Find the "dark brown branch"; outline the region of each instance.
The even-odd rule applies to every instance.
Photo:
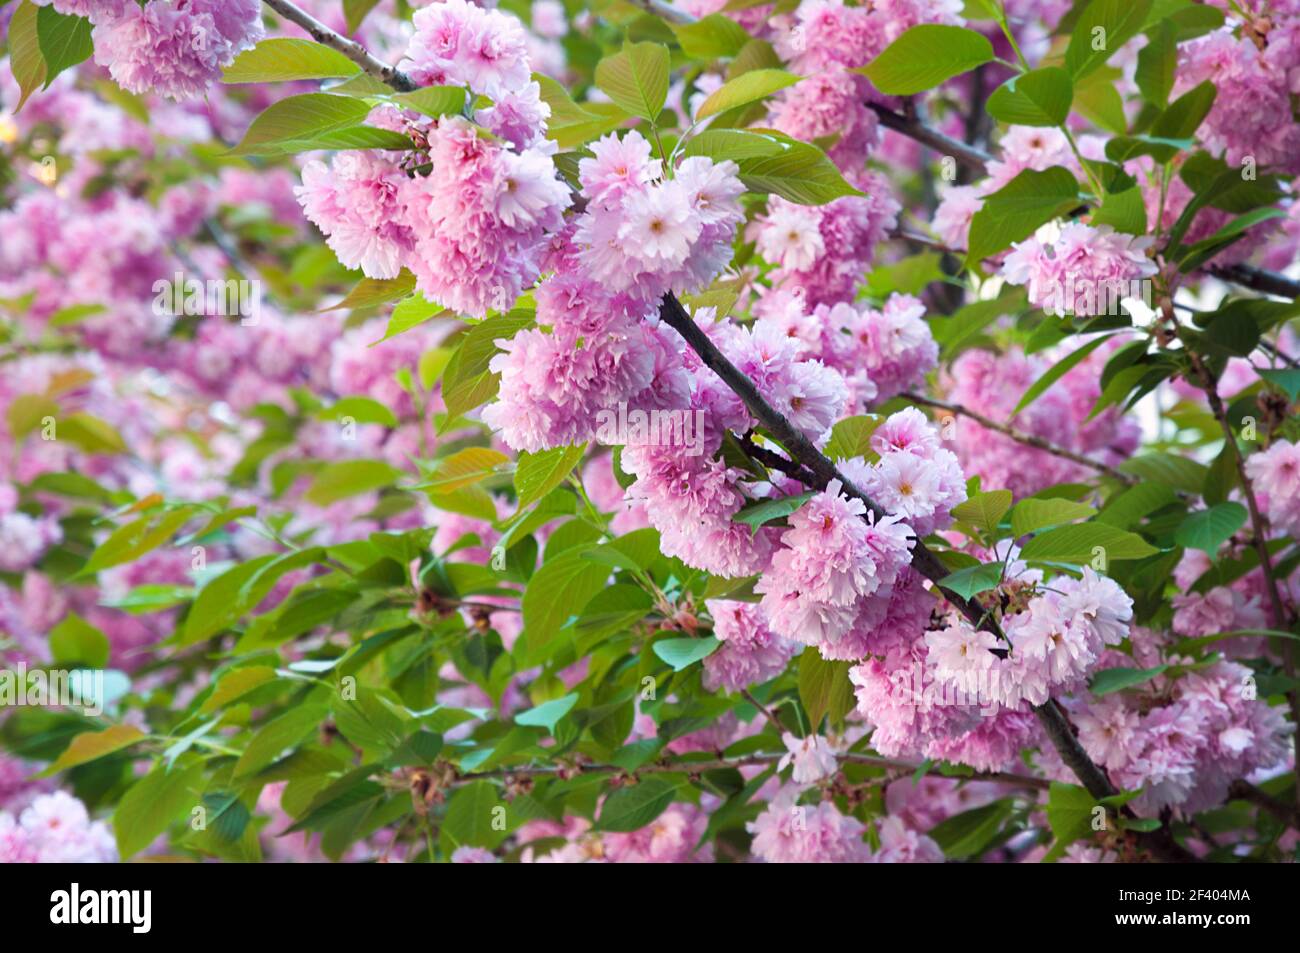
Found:
[[[1244,779],[1233,782],[1229,790],[1229,798],[1244,800],[1266,810],[1276,818],[1293,829],[1300,830],[1300,808],[1292,808]]]
[[[743,450],[752,458],[768,468],[777,470],[807,486],[814,486],[817,478],[797,462],[789,459],[773,451],[756,444],[750,434],[745,434],[738,439]]]
[[[956,161],[980,175],[986,175],[989,163],[993,161],[993,156],[982,150],[931,128],[914,118],[896,112],[880,104],[868,103],[869,107],[875,112],[881,125],[927,146],[941,155],[953,157]],[[1245,264],[1226,267],[1212,267],[1207,269],[1208,273],[1222,280],[1263,293],[1293,299],[1300,297],[1300,282],[1268,270]]]
[[[1242,494],[1245,499],[1252,526],[1252,542],[1258,556],[1268,598],[1272,626],[1278,630],[1287,630],[1289,620],[1274,571],[1266,533],[1266,524],[1245,466],[1245,459],[1232,428],[1226,409],[1218,392],[1218,379],[1200,356],[1188,347],[1187,353],[1214,416],[1219,423],[1227,446],[1232,455]],[[1294,686],[1297,670],[1294,650],[1291,640],[1285,640],[1281,650],[1285,674]],[[1300,694],[1293,686],[1286,694],[1294,724],[1300,727]],[[1297,810],[1300,810],[1300,782],[1296,787]]]
[[[1037,436],[1023,432],[1007,424],[1000,423],[982,414],[959,405],[913,393],[901,393],[900,397],[915,403],[967,417],[986,428],[1000,433],[1016,441],[1097,471],[1120,482],[1131,485],[1137,483],[1137,478],[1086,456],[1053,444]]]
[[[833,480],[840,481],[844,493],[863,502],[878,519],[885,512],[850,481],[799,431],[766,401],[749,378],[729,361],[690,316],[671,292],[661,300],[660,319],[678,332],[706,366],[740,397],[750,412],[786,450],[816,478],[815,489],[822,489]],[[1034,709],[1045,733],[1063,760],[1093,797],[1100,799],[1119,793],[1106,775],[1091,759],[1078,741],[1064,713],[1053,700]],[[1159,858],[1171,862],[1188,862],[1195,860],[1163,829],[1139,836],[1139,840]],[[920,539],[915,539],[912,567],[940,587],[949,571]],[[990,615],[975,602],[946,591],[944,597],[975,626],[1001,636],[1000,629]]]
[[[869,103],[869,107],[875,112],[881,125],[908,137],[945,156],[951,156],[957,161],[982,176],[987,174],[987,164],[994,160],[989,154],[978,148],[933,129],[913,118],[907,117],[879,104]]]

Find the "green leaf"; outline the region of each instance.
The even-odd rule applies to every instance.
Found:
[[[769,522],[786,517],[798,510],[816,494],[810,492],[780,498],[764,500],[747,505],[732,517],[732,521],[742,523],[750,526],[752,534],[756,534],[759,528]]]
[[[379,344],[437,317],[448,314],[447,310],[438,304],[427,301],[422,295],[414,294],[399,301],[391,315],[383,338],[375,342],[371,346]]]
[[[396,279],[379,279],[363,278],[340,302],[322,311],[369,308],[408,296],[414,291],[415,277],[409,272],[404,270]]]
[[[267,666],[249,666],[236,669],[221,677],[212,693],[204,702],[199,710],[199,714],[209,714],[239,699],[263,685],[275,680],[276,673],[274,668]]]
[[[1108,225],[1116,231],[1139,236],[1144,235],[1147,229],[1146,211],[1141,189],[1137,186],[1123,191],[1107,194],[1103,200],[1101,205],[1091,216],[1090,223],[1094,226]]]
[[[1013,495],[1010,490],[997,490],[978,493],[952,509],[952,515],[958,519],[971,524],[987,532],[994,532],[1012,503]]]
[[[261,727],[253,736],[235,765],[233,772],[235,778],[245,777],[258,771],[279,758],[285,753],[318,732],[326,717],[328,711],[323,705],[311,704],[291,708]]]
[[[710,128],[689,138],[681,150],[684,156],[704,156],[716,161],[729,160],[735,161],[779,154],[785,149],[785,143],[776,137],[732,129],[714,129]]]
[[[1057,854],[1074,841],[1090,835],[1095,811],[1099,804],[1083,787],[1059,782],[1051,782],[1046,812],[1049,824],[1056,841],[1053,850]]]
[[[586,559],[582,551],[568,550],[548,560],[534,574],[521,600],[526,639],[529,649],[536,650],[546,647],[560,630],[567,619],[580,607],[584,606],[603,588],[610,574],[609,566]]]
[[[604,800],[596,826],[598,831],[619,832],[631,832],[647,826],[657,819],[672,802],[677,788],[663,779],[651,777],[634,784],[617,789]]]
[[[147,847],[174,822],[198,805],[204,778],[204,764],[197,762],[168,770],[162,765],[157,765],[144,777],[131,786],[122,797],[113,814],[113,826],[119,854],[124,861]]]
[[[1014,802],[1006,797],[988,804],[951,816],[931,829],[928,836],[938,844],[947,858],[960,859],[976,857],[985,852],[996,838],[1014,808]]]
[[[1144,480],[1164,484],[1177,490],[1198,495],[1204,485],[1208,470],[1204,465],[1185,456],[1161,452],[1151,452],[1125,461],[1118,466],[1119,470]]]
[[[1073,97],[1073,86],[1069,74],[1057,67],[1045,67],[1011,78],[990,96],[986,106],[987,112],[994,117],[1009,124],[1036,126],[1059,126],[1068,117]]]
[[[196,511],[190,507],[179,507],[154,516],[143,516],[114,530],[95,550],[78,575],[86,576],[111,567],[132,561],[168,541],[186,523],[194,517]]]
[[[342,422],[347,418],[352,418],[352,422],[364,424],[378,424],[392,428],[398,425],[398,419],[387,406],[371,398],[360,396],[350,396],[341,398],[331,406],[323,408],[316,413],[316,419]]]
[[[1286,393],[1289,399],[1294,403],[1300,396],[1300,369],[1294,368],[1286,368],[1284,369],[1267,369],[1259,371],[1259,376],[1270,384]]]
[[[601,60],[596,66],[595,83],[617,105],[631,114],[653,122],[657,119],[665,104],[669,85],[670,57],[667,47],[654,43],[645,42],[630,45],[620,52]]]
[[[542,727],[554,735],[556,726],[561,719],[572,710],[577,703],[579,697],[578,693],[571,693],[561,698],[548,701],[516,715],[514,720],[517,724],[532,727]]]
[[[1097,512],[1093,507],[1061,498],[1045,499],[1030,498],[1021,501],[1012,513],[1012,531],[1014,536],[1019,537],[1048,526],[1054,526],[1093,516]]]
[[[1082,78],[1076,78],[1074,84],[1074,100],[1073,107],[1078,113],[1108,132],[1121,135],[1127,131],[1128,125],[1123,99],[1116,87],[1122,73],[1113,67],[1105,66]]]
[[[359,99],[325,93],[309,93],[278,100],[254,119],[242,140],[229,154],[236,155],[256,154],[262,147],[288,141],[309,141],[322,135],[358,126],[371,111],[370,105]]]
[[[77,412],[59,421],[57,427],[58,436],[71,442],[86,452],[93,454],[114,454],[126,452],[127,448],[125,441],[117,429],[100,418],[84,412]]]
[[[110,645],[105,634],[73,611],[49,632],[49,643],[55,665],[67,668],[81,667],[101,670],[107,664],[110,653]]]
[[[8,41],[9,63],[14,79],[19,83],[20,97],[14,108],[15,114],[19,111],[33,92],[45,82],[48,69],[41,51],[38,33],[38,16],[46,7],[38,7],[29,0],[22,0],[10,19]]]
[[[49,768],[42,772],[38,777],[45,777],[101,758],[134,745],[146,737],[145,733],[135,726],[126,724],[117,724],[97,732],[84,732],[75,736],[68,747]]]
[[[676,638],[657,641],[653,644],[654,654],[671,667],[675,672],[679,672],[702,660],[714,652],[721,644],[715,636],[708,636],[703,638]]]
[[[490,782],[480,780],[464,785],[454,792],[448,803],[441,830],[458,846],[471,846],[494,849],[510,834],[505,825],[492,823],[499,817],[504,815],[506,806],[499,798],[495,788]]]
[[[932,88],[951,78],[993,60],[995,55],[989,40],[980,33],[961,27],[929,24],[912,27],[898,38],[868,65],[852,71],[866,75],[881,92],[887,95],[912,95]]]
[[[1062,377],[1108,340],[1108,336],[1102,335],[1083,345],[1064,358],[1055,363],[1025,391],[1012,413],[1013,417],[1032,403]]]
[[[855,701],[852,683],[849,678],[849,662],[825,661],[816,646],[805,648],[800,656],[797,681],[800,701],[809,718],[809,724],[812,730],[817,731],[824,716],[828,717],[831,724],[838,724],[855,705]]]
[[[1004,187],[987,198],[983,207],[972,219],[967,264],[975,264],[1031,236],[1038,228],[1076,207],[1079,203],[1077,182],[1072,173],[1062,167],[1054,167],[1041,172],[1030,169],[1022,171]]]
[[[407,718],[398,714],[375,690],[358,688],[356,698],[351,700],[335,697],[332,707],[336,724],[340,732],[352,743],[368,751],[376,750],[390,752],[402,743],[408,733]]]
[[[745,159],[738,162],[740,179],[751,192],[776,194],[794,203],[808,205],[822,205],[841,197],[863,194],[848,183],[835,165],[822,150],[811,144],[790,140],[782,143],[782,151],[776,154]]]
[[[481,375],[487,372],[490,361],[499,352],[498,341],[511,339],[520,331],[534,324],[534,314],[529,310],[517,309],[494,315],[475,325],[466,333],[444,372],[444,396],[450,409],[453,400],[448,395],[448,391],[465,382],[475,380]]]
[[[586,450],[586,443],[578,446],[560,447],[534,453],[522,452],[517,463],[514,481],[520,507],[524,507],[542,498],[562,483],[581,460]]]
[[[1141,483],[1126,490],[1108,503],[1097,517],[1097,521],[1109,524],[1121,529],[1127,529],[1138,522],[1149,513],[1175,502],[1177,496],[1171,487],[1161,483]]]
[[[1089,564],[1098,556],[1104,556],[1106,563],[1114,560],[1141,559],[1159,552],[1139,536],[1102,523],[1093,522],[1061,527],[1035,536],[1021,549],[1020,557],[1026,561],[1058,562],[1079,565]]]
[[[1213,83],[1207,80],[1189,91],[1170,104],[1152,124],[1150,135],[1158,139],[1174,140],[1189,139],[1194,136],[1211,109],[1216,98],[1217,91]]]
[[[1075,24],[1066,53],[1065,66],[1076,80],[1099,68],[1126,43],[1141,31],[1151,7],[1151,0],[1092,0],[1082,12]]]
[[[479,483],[496,473],[501,466],[509,462],[509,458],[498,451],[484,447],[468,447],[441,459],[433,478],[417,487],[433,496],[446,495]]]
[[[199,591],[176,637],[179,644],[188,645],[208,638],[225,628],[235,620],[243,610],[240,606],[238,596],[244,584],[264,566],[278,558],[272,554],[267,554],[234,566],[207,582]]]
[[[775,92],[798,83],[802,77],[780,69],[758,69],[744,73],[728,82],[708,96],[698,109],[695,119],[700,120],[732,108],[760,100]]]
[[[715,12],[695,22],[682,24],[672,23],[671,28],[686,55],[696,59],[710,61],[719,58],[734,58],[750,41],[749,34],[734,20]]]
[[[445,115],[458,115],[465,109],[466,89],[458,86],[429,86],[411,92],[394,94],[391,99],[395,104],[417,111],[434,118],[438,118]]]
[[[944,588],[966,599],[970,599],[977,593],[995,588],[1001,580],[1003,566],[999,563],[985,563],[960,569],[945,576],[938,584]]]
[[[43,85],[47,88],[61,72],[88,59],[93,52],[90,21],[83,17],[64,15],[47,5],[40,8],[37,18],[37,36],[42,57],[47,67]]]
[[[1176,530],[1174,539],[1177,544],[1186,548],[1202,550],[1213,559],[1223,543],[1245,524],[1248,516],[1246,507],[1236,502],[1222,502],[1207,509],[1189,514]]]
[[[389,764],[400,766],[429,766],[436,760],[444,745],[443,735],[437,733],[421,729],[408,737],[394,752]]]
[[[319,506],[326,506],[348,497],[390,486],[403,475],[402,471],[383,461],[377,460],[346,460],[328,464],[317,471],[310,486],[303,496],[307,501]]]
[[[1173,24],[1166,21],[1150,32],[1148,44],[1139,51],[1135,79],[1144,99],[1155,106],[1163,108],[1173,87],[1177,60],[1177,42]]]
[[[864,457],[871,451],[870,442],[871,436],[884,420],[882,415],[860,415],[846,418],[834,424],[831,436],[824,453],[833,460],[841,460],[856,457]]]
[[[351,77],[361,72],[360,67],[341,53],[312,40],[282,37],[272,37],[263,40],[253,48],[242,53],[224,70],[222,82],[228,84],[257,83]]]
[[[1097,672],[1091,680],[1090,689],[1094,695],[1100,696],[1112,693],[1144,683],[1168,670],[1169,665],[1160,665],[1149,669],[1127,668],[1111,668]]]
[[[372,9],[377,6],[380,0],[343,0],[343,6],[347,25],[349,33],[355,33],[365,18]]]

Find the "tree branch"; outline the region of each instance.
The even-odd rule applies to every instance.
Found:
[[[879,518],[886,514],[834,466],[808,439],[765,401],[753,383],[724,356],[685,310],[677,297],[669,292],[660,303],[660,319],[679,333],[706,365],[736,393],[759,422],[815,480],[814,488],[823,489],[832,480],[839,480],[846,494],[860,500]],[[403,73],[371,56],[361,45],[342,37],[287,0],[264,0],[270,8],[305,29],[314,39],[347,55],[367,73],[401,92],[415,89],[415,84]],[[1033,710],[1062,758],[1094,797],[1101,798],[1117,793],[1102,770],[1087,756],[1060,708],[1051,701]],[[1193,860],[1163,828],[1138,837],[1158,858],[1169,861]],[[948,574],[947,568],[920,540],[916,538],[911,567],[938,585]],[[976,603],[945,590],[946,599],[974,625],[1003,637],[999,625]],[[928,142],[957,157],[980,162],[983,170],[986,157],[979,151],[939,133],[927,133]],[[896,128],[882,116],[885,125]]]
[[[458,784],[487,779],[517,779],[571,775],[614,774],[636,775],[675,772],[697,773],[743,767],[766,767],[780,760],[786,753],[769,753],[730,759],[720,758],[709,760],[667,760],[650,763],[631,771],[616,765],[600,763],[581,763],[569,765],[543,765],[500,768],[462,775],[457,778]],[[967,781],[986,781],[1018,786],[1031,790],[1049,790],[1051,781],[1011,772],[982,772],[959,778],[946,775],[936,766],[925,766],[924,774]],[[923,765],[862,753],[851,752],[836,755],[838,762],[893,769],[915,774]]]
[[[287,20],[303,28],[315,41],[338,51],[358,65],[367,74],[401,92],[408,92],[417,89],[417,84],[401,71],[375,58],[360,44],[339,34],[288,0],[264,0],[267,6]]]
[[[1268,598],[1272,625],[1276,630],[1287,630],[1288,614],[1277,583],[1268,546],[1265,521],[1245,467],[1245,460],[1233,431],[1222,400],[1218,393],[1218,381],[1214,373],[1197,353],[1187,347],[1187,353],[1206,397],[1213,415],[1219,423],[1224,436],[1226,447],[1232,455],[1242,494],[1246,501],[1252,528],[1252,541],[1258,556]],[[1284,672],[1294,685],[1297,671],[1294,651],[1291,640],[1283,640],[1282,653]],[[1293,724],[1300,728],[1300,693],[1293,687],[1286,694],[1290,708]],[[1297,810],[1300,810],[1300,782],[1296,787]]]
[[[986,428],[1000,433],[1018,442],[1061,458],[1092,469],[1128,485],[1137,483],[1137,478],[1086,456],[1053,444],[1039,437],[1024,432],[960,405],[908,392],[898,396],[915,403],[969,418]]]
[[[678,332],[706,366],[715,373],[740,397],[750,412],[786,450],[796,460],[818,481],[813,487],[820,490],[833,480],[840,480],[844,493],[863,502],[878,519],[885,512],[851,482],[799,431],[764,399],[751,380],[727,359],[689,315],[675,295],[668,293],[660,303],[660,319]],[[1053,699],[1033,709],[1048,738],[1067,765],[1093,797],[1100,799],[1119,793],[1103,771],[1091,759],[1078,741],[1070,723]],[[1195,859],[1162,827],[1159,831],[1141,834],[1138,839],[1157,857],[1168,862],[1190,862]],[[938,586],[949,573],[947,568],[918,538],[914,544],[912,567]],[[944,595],[973,625],[1002,637],[1001,629],[987,612],[975,602],[946,591]]]
[[[1264,809],[1294,830],[1300,830],[1300,808],[1292,808],[1244,779],[1233,782],[1229,790],[1229,798],[1244,800]]]
[[[870,108],[875,112],[881,125],[925,145],[944,156],[949,156],[981,176],[987,174],[988,164],[994,160],[993,156],[983,150],[933,129],[916,119],[896,112],[878,103],[867,103]],[[1226,267],[1209,267],[1207,273],[1224,281],[1257,291],[1291,299],[1300,298],[1300,282],[1268,270],[1245,264]]]

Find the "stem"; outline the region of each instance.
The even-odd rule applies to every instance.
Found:
[[[358,65],[366,73],[400,92],[408,92],[417,89],[417,84],[401,71],[375,58],[360,44],[337,33],[288,0],[264,0],[267,6],[281,16],[303,28],[315,41],[338,51]]]
[[[944,155],[951,156],[981,176],[987,175],[987,165],[995,159],[989,153],[926,126],[914,118],[903,115],[877,103],[867,103],[876,114],[880,124]],[[1206,268],[1207,273],[1224,281],[1264,293],[1292,299],[1300,297],[1300,282],[1277,273],[1249,265],[1241,264],[1228,267],[1219,266]]]
[[[1088,467],[1128,485],[1137,483],[1137,478],[1086,456],[1053,444],[1041,438],[1016,429],[1008,424],[1002,424],[982,414],[959,405],[927,397],[919,394],[907,392],[899,396],[914,403],[970,418],[985,428],[998,432],[1018,442],[1080,465]]]
[[[549,765],[502,768],[467,774],[456,779],[457,784],[487,779],[518,779],[573,774],[626,774],[630,776],[676,772],[702,773],[708,771],[747,767],[766,767],[785,757],[785,753],[751,755],[742,758],[695,761],[664,761],[648,764],[631,771],[616,765],[599,763],[566,765]],[[1051,781],[1010,772],[986,772],[964,777],[958,780],[999,782],[1035,790],[1048,790]],[[863,753],[846,753],[835,756],[839,762],[894,769],[914,774],[921,769],[922,765]],[[949,777],[933,766],[923,771],[926,775]]]
[[[1212,413],[1219,423],[1227,445],[1231,450],[1242,493],[1246,501],[1252,527],[1252,542],[1257,553],[1268,597],[1272,626],[1279,630],[1287,630],[1288,614],[1277,583],[1267,542],[1265,522],[1252,485],[1245,468],[1245,460],[1228,418],[1226,410],[1217,390],[1218,380],[1201,357],[1189,348],[1187,352],[1193,368],[1205,393]],[[1294,649],[1290,640],[1285,640],[1281,650],[1284,671],[1294,685],[1297,670]],[[1300,695],[1294,687],[1286,693],[1294,725],[1300,726]],[[1300,810],[1300,782],[1296,787],[1296,804]]]

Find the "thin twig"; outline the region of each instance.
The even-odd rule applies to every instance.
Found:
[[[776,731],[779,737],[784,735],[787,731],[785,727],[771,710],[756,698],[748,688],[742,688],[740,691],[741,696],[751,705],[757,709],[773,727]]]
[[[281,16],[303,28],[316,41],[341,53],[359,66],[367,74],[401,92],[408,92],[416,89],[418,85],[400,70],[377,59],[360,44],[339,34],[288,0],[264,0],[267,6]]]
[[[1056,445],[1034,435],[1023,432],[1007,424],[1000,423],[982,414],[960,405],[908,392],[898,396],[915,403],[969,418],[984,427],[1002,434],[1018,442],[1080,465],[1088,467],[1128,485],[1136,484],[1137,478],[1079,453]]]
[[[1232,783],[1229,790],[1228,798],[1244,800],[1264,809],[1294,830],[1300,830],[1300,807],[1292,808],[1254,785],[1242,779]]]
[[[677,772],[694,773],[748,767],[766,767],[785,757],[787,752],[751,755],[739,758],[720,758],[709,760],[667,760],[649,763],[633,770],[606,763],[581,763],[565,765],[543,765],[500,768],[466,774],[457,778],[457,784],[487,779],[521,779],[542,777],[605,774],[637,776],[648,774]],[[939,766],[918,764],[862,753],[851,752],[836,755],[839,762],[900,770],[912,775],[919,771],[928,776],[947,777],[953,780],[995,782],[1036,790],[1049,790],[1051,781],[1010,772],[984,772],[958,777],[945,774]]]
[[[985,151],[940,132],[911,117],[896,112],[877,103],[868,103],[869,107],[875,112],[881,125],[929,147],[943,156],[948,156],[980,175],[987,175],[989,163],[995,158]],[[1224,267],[1220,266],[1205,269],[1209,274],[1222,280],[1257,291],[1290,299],[1300,298],[1300,282],[1272,271],[1245,264]]]
[[[1245,466],[1245,459],[1238,444],[1222,400],[1218,393],[1218,378],[1198,354],[1187,347],[1187,353],[1214,416],[1219,423],[1227,447],[1232,456],[1242,494],[1246,502],[1252,528],[1252,542],[1257,553],[1268,599],[1272,626],[1278,630],[1286,630],[1288,626],[1288,613],[1277,582],[1268,545],[1265,521]],[[1281,650],[1284,671],[1294,687],[1297,672],[1294,649],[1291,640],[1284,640]],[[1293,686],[1286,694],[1294,724],[1300,725],[1300,694]],[[1296,808],[1300,811],[1300,784],[1296,784]]]

